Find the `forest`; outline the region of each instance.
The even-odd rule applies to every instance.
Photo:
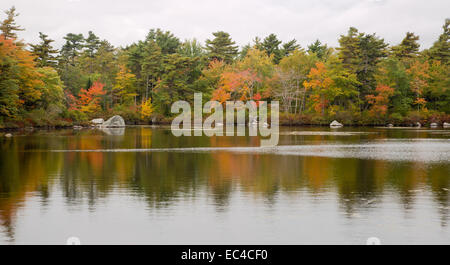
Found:
[[[193,101],[194,92],[203,92],[203,101],[214,100],[223,103],[228,100],[278,100],[280,104],[280,122],[285,125],[318,125],[337,120],[347,125],[381,125],[389,123],[396,125],[409,125],[418,122],[424,124],[450,122],[450,18],[444,21],[442,32],[430,48],[421,50],[418,36],[412,32],[406,32],[402,42],[390,45],[374,33],[364,33],[353,27],[338,37],[339,47],[330,47],[318,40],[303,48],[294,39],[287,42],[280,41],[275,33],[262,38],[256,37],[247,45],[239,47],[227,32],[217,31],[203,43],[195,39],[181,40],[172,33],[161,29],[150,29],[145,39],[124,47],[116,47],[91,31],[84,35],[80,33],[68,33],[64,38],[65,44],[59,49],[53,47],[54,40],[44,33],[39,33],[39,43],[26,43],[20,39],[20,32],[25,30],[16,23],[17,11],[13,6],[0,18],[0,128],[37,127],[66,127],[76,125],[87,125],[92,118],[107,118],[113,115],[122,115],[128,124],[158,124],[169,123],[174,115],[170,113],[170,105],[177,100]]]

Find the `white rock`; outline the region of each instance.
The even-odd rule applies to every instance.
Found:
[[[82,126],[78,126],[77,125],[73,126],[74,131],[75,130],[80,130],[84,128]]]
[[[104,123],[104,119],[100,118],[95,119],[91,120],[91,123],[94,125],[100,125]]]
[[[330,123],[330,127],[334,127],[335,128],[339,127],[343,127],[343,124],[339,123],[339,122],[335,120]]]
[[[431,123],[430,126],[432,128],[437,128],[438,126],[438,124],[436,123]]]
[[[395,126],[393,124],[389,124],[388,123],[387,127],[391,128]]]
[[[102,128],[119,128],[124,127],[126,126],[124,120],[121,116],[118,115],[114,116],[109,119],[99,126]]]
[[[416,127],[420,128],[421,127],[421,123],[417,122],[416,123]]]
[[[450,128],[450,123],[444,122],[443,125],[444,128]]]
[[[5,137],[9,138],[12,137],[12,134],[8,133],[4,135],[6,136]]]

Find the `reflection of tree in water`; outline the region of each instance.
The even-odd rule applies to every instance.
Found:
[[[192,199],[204,193],[213,199],[217,212],[228,211],[232,194],[237,191],[263,198],[267,206],[274,206],[281,193],[297,198],[296,192],[305,189],[320,203],[320,195],[326,192],[336,192],[341,209],[349,218],[363,210],[370,211],[370,207],[379,203],[377,198],[389,190],[395,191],[406,211],[414,208],[414,201],[419,194],[415,190],[429,190],[437,204],[442,226],[446,226],[449,213],[449,192],[443,189],[450,187],[450,180],[447,174],[450,166],[446,164],[423,164],[415,162],[393,162],[344,158],[281,156],[266,154],[240,154],[225,152],[195,153],[165,152],[156,153],[144,152],[121,152],[117,153],[93,152],[21,152],[25,150],[80,150],[170,147],[215,146],[254,146],[259,144],[258,138],[240,137],[174,137],[165,130],[153,130],[149,128],[131,128],[118,138],[95,130],[67,131],[37,133],[33,136],[0,140],[0,169],[0,222],[9,238],[14,239],[14,216],[28,196],[40,196],[43,207],[47,204],[53,187],[57,185],[65,198],[67,206],[88,203],[90,211],[95,211],[97,201],[108,196],[119,188],[139,197],[143,197],[151,208],[169,207],[178,201]]]
[[[441,226],[448,226],[448,221],[450,214],[450,190],[449,192],[450,184],[450,178],[447,173],[447,175],[440,173],[442,172],[450,172],[449,165],[434,165],[428,169],[429,171],[429,178],[426,180],[431,188],[434,199],[439,205],[438,209],[441,219]]]
[[[27,197],[36,192],[42,198],[42,202],[44,206],[48,203],[49,192],[48,191],[52,181],[51,177],[54,172],[58,172],[62,164],[62,160],[57,158],[46,152],[22,152],[25,148],[37,149],[46,148],[45,139],[38,137],[32,141],[20,141],[16,139],[11,139],[5,142],[0,140],[0,222],[7,232],[8,237],[12,240],[14,236],[14,220],[19,208],[22,207]]]

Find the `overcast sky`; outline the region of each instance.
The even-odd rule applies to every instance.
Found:
[[[450,0],[273,0],[111,0],[1,0],[0,7],[3,11],[15,4],[20,15],[17,19],[18,23],[27,29],[18,36],[28,42],[37,42],[39,30],[56,40],[58,48],[63,42],[62,38],[69,32],[86,34],[90,29],[103,39],[108,39],[114,46],[127,45],[144,38],[150,28],[159,28],[172,31],[179,39],[194,38],[203,41],[212,37],[211,33],[220,30],[227,31],[240,46],[249,43],[257,36],[264,37],[271,33],[276,33],[281,40],[287,41],[295,37],[303,48],[316,39],[336,47],[339,35],[346,33],[349,27],[353,26],[366,33],[376,33],[391,44],[398,44],[408,30],[420,35],[421,48],[428,48],[439,36],[446,17],[450,17]],[[5,19],[3,12],[0,18]]]

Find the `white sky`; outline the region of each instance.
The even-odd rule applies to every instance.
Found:
[[[5,10],[15,4],[20,15],[17,19],[18,24],[26,28],[25,32],[19,33],[19,37],[28,42],[37,42],[39,30],[55,39],[57,48],[64,43],[62,39],[67,33],[82,33],[86,36],[90,29],[102,39],[108,39],[114,46],[127,45],[144,38],[150,28],[159,28],[172,31],[179,39],[194,38],[203,41],[212,37],[211,33],[220,30],[228,32],[239,45],[250,43],[255,36],[264,37],[273,32],[282,40],[287,41],[294,38],[304,47],[317,39],[332,46],[336,46],[339,35],[346,33],[349,27],[353,26],[366,33],[376,33],[391,44],[398,44],[409,30],[420,36],[421,49],[429,47],[439,36],[446,17],[450,17],[450,0],[273,0],[111,0],[1,0],[0,9]],[[0,17],[3,21],[5,16],[2,12]]]

